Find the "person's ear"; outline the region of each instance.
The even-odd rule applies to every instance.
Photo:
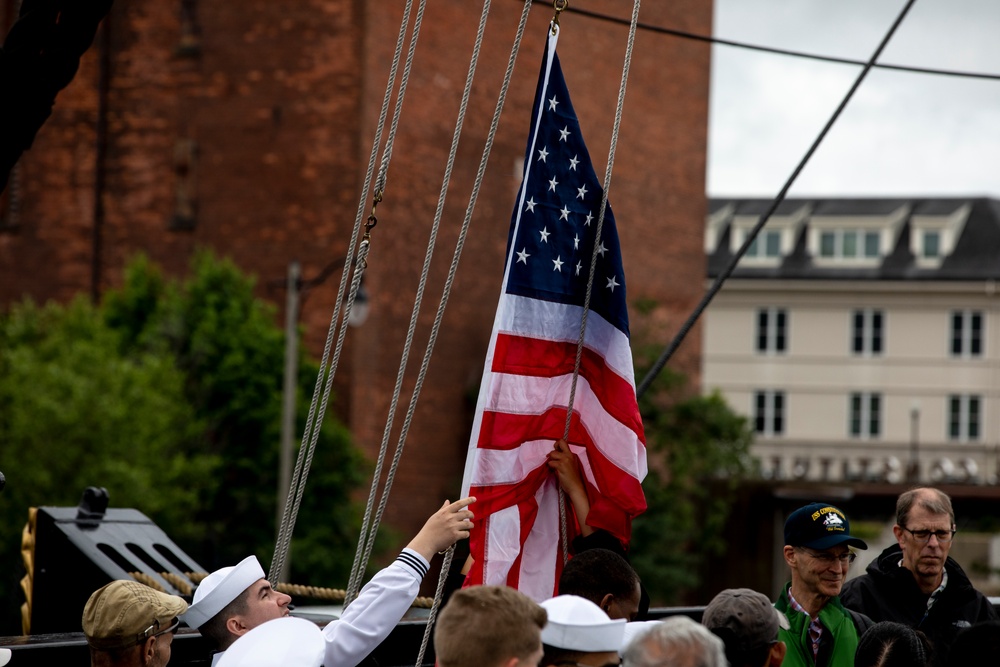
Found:
[[[242,618],[237,615],[229,618],[226,622],[226,629],[232,634],[239,637],[247,633],[250,629],[242,622]]]
[[[605,613],[610,614],[611,605],[614,601],[614,597],[612,593],[607,593],[601,600],[599,606]]]
[[[904,531],[898,524],[893,526],[893,533],[898,543],[901,548],[903,547],[903,543]]]
[[[144,641],[140,646],[140,656],[142,665],[147,665],[152,663],[157,653],[156,648],[157,636],[151,636]]]
[[[794,567],[796,554],[794,547],[789,545],[785,545],[783,549],[783,554],[786,564],[790,566],[790,567]]]
[[[782,641],[777,641],[771,648],[767,665],[770,667],[781,667],[783,661],[787,652],[787,645]]]

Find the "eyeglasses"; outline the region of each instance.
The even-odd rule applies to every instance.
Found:
[[[839,555],[826,552],[816,552],[809,549],[802,548],[801,550],[808,554],[811,557],[826,565],[831,565],[835,562],[839,562],[842,566],[847,567],[855,561],[857,557],[856,553],[850,551]]]
[[[158,619],[154,619],[153,623],[142,632],[137,638],[137,643],[141,644],[148,639],[152,637],[157,637],[169,633],[175,632],[180,623],[179,618],[175,618],[169,626],[162,630],[158,630],[160,624]]]
[[[903,526],[903,529],[910,533],[917,542],[923,544],[929,542],[931,536],[935,537],[939,543],[949,543],[952,539],[957,530],[938,530],[934,531],[930,530],[912,530]]]
[[[583,664],[571,661],[560,661],[553,663],[555,667],[594,667],[592,666]],[[598,667],[618,667],[622,664],[620,660],[615,662],[607,663]]]

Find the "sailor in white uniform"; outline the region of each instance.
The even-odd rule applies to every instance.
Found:
[[[337,620],[330,622],[322,631],[325,642],[323,666],[328,667],[355,667],[388,635],[413,603],[434,554],[469,536],[474,514],[466,508],[476,499],[466,498],[454,503],[446,503],[430,518],[393,563],[376,574]],[[288,615],[291,598],[272,589],[257,558],[251,555],[235,566],[223,568],[207,576],[196,589],[191,607],[181,620],[198,629],[215,645],[218,652],[213,656],[212,667],[217,667],[223,653],[240,637],[262,624]]]

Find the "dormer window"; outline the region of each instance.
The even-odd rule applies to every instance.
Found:
[[[740,261],[743,266],[776,267],[780,265],[784,257],[793,251],[798,233],[809,213],[809,206],[801,206],[786,214],[771,216],[752,242]],[[731,252],[736,253],[749,236],[759,220],[759,215],[749,214],[737,214],[733,216],[731,224],[730,247]]]
[[[911,219],[910,249],[916,259],[917,267],[931,269],[940,267],[942,260],[951,254],[968,218],[971,211],[971,205],[967,203],[961,206],[954,204],[955,208],[949,212],[939,211],[915,213]]]
[[[910,205],[896,205],[891,207],[883,205],[875,214],[860,215],[853,211],[826,207],[810,219],[807,240],[807,246],[815,264],[819,266],[856,267],[876,267],[891,251],[910,210]]]
[[[779,258],[781,255],[781,233],[776,230],[766,230],[758,234],[749,247],[744,257],[761,258]]]
[[[845,229],[820,231],[819,255],[821,258],[834,259],[877,259],[882,255],[880,232],[871,230]]]
[[[924,230],[922,234],[920,257],[927,259],[936,259],[941,257],[941,231],[937,230]]]

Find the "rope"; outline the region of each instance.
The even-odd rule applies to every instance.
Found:
[[[387,425],[380,448],[364,515],[357,549],[348,584],[346,605],[350,603],[356,598],[361,586],[361,582],[370,552],[373,547],[374,537],[381,515],[380,511],[374,525],[370,529],[372,510],[388,447],[388,431],[391,426],[391,420]],[[380,200],[384,189],[386,174],[403,101],[408,81],[417,39],[422,25],[422,18],[426,0],[421,0],[414,24],[412,36],[392,122],[376,184],[376,201]],[[401,378],[397,376],[397,381],[391,402],[390,414],[394,414],[401,389]],[[408,1],[407,17],[412,1]],[[408,340],[412,340],[412,334],[408,333]],[[391,482],[387,482],[387,489]]]
[[[304,489],[309,467],[329,401],[333,381],[342,351],[347,328],[347,322],[357,291],[354,285],[360,285],[360,279],[354,281],[344,317],[340,320],[340,310],[346,289],[348,276],[354,261],[353,250],[358,240],[363,222],[365,206],[375,171],[375,166],[389,108],[412,6],[412,0],[408,0],[405,7],[373,142],[368,165],[356,216],[356,221],[349,244],[331,320],[293,476],[277,539],[269,577],[273,583],[277,581],[284,567],[302,495],[297,489]],[[331,362],[330,355],[338,320],[341,327]],[[363,245],[359,252],[359,264],[362,260],[360,255],[363,251],[367,256],[367,249]],[[376,203],[381,200],[382,190],[375,195]],[[369,220],[374,219],[374,204]],[[367,243],[370,226],[365,233]]]
[[[839,105],[767,209],[761,216],[725,269],[716,279],[674,338],[668,345],[637,388],[637,396],[642,396],[679,346],[697,320],[734,271],[736,266],[767,221],[785,198],[788,191],[804,167],[851,99],[915,1],[909,0],[905,5]]]
[[[640,0],[634,0],[632,14],[618,98],[617,103],[601,202],[596,226],[594,246],[591,259],[578,339],[564,429],[564,437],[568,442],[583,350],[596,266],[608,200],[615,156],[618,142],[625,97],[633,52],[640,5]],[[560,527],[564,564],[568,558],[568,533],[564,493],[559,493]]]
[[[428,341],[401,430],[374,521],[366,542],[362,559],[357,563],[360,573],[370,558],[378,525],[384,512],[422,387],[436,342],[467,235],[477,197],[480,189],[506,97],[530,8],[530,0],[526,0],[503,82],[468,205]],[[398,404],[398,399],[421,304],[432,255],[457,154],[460,135],[470,96],[490,5],[488,1],[484,5],[468,74],[433,224],[430,238],[405,344],[389,415],[383,435],[382,448],[386,447]],[[355,594],[361,582],[352,578],[349,594]]]
[[[422,667],[423,661],[440,604],[440,601],[443,595],[443,590],[453,559],[455,547],[453,543],[445,552],[441,568],[441,572],[426,624],[421,644],[415,665],[418,667]],[[486,0],[486,4],[489,5],[489,0]]]

